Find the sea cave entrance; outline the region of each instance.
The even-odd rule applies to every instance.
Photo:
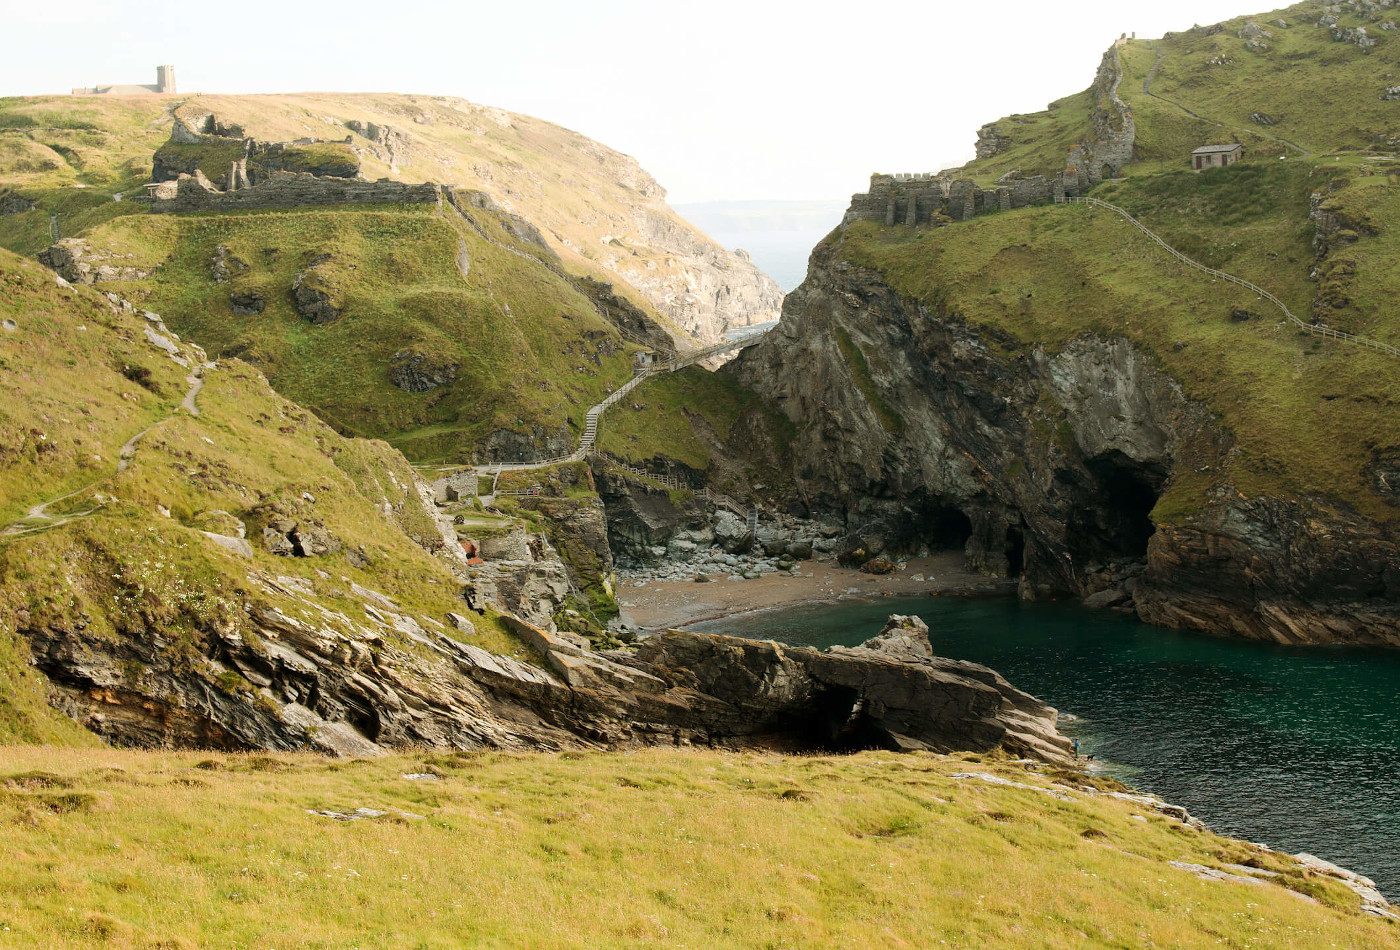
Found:
[[[1144,558],[1155,527],[1150,516],[1166,480],[1166,471],[1159,465],[1135,461],[1116,451],[1087,461],[1092,484],[1075,507],[1066,524],[1066,546],[1071,557],[1079,564],[1103,564],[1123,560],[1138,560]]]

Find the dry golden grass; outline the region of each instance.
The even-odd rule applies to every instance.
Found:
[[[440,948],[477,947],[1271,947],[1400,947],[1396,928],[1359,915],[1353,894],[1266,853],[1252,858],[1285,874],[1265,884],[1209,883],[1166,865],[1170,859],[1210,865],[1242,859],[1246,846],[1184,827],[1124,801],[1069,791],[1067,801],[1037,791],[949,777],[960,770],[990,771],[1045,788],[1053,777],[973,756],[794,757],[681,750],[555,755],[421,754],[366,761],[329,761],[311,757],[9,748],[0,749],[0,943],[13,946],[74,947]],[[307,811],[384,811],[380,818],[343,822]]]

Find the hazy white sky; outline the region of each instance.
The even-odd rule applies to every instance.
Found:
[[[25,0],[0,0],[0,27],[7,39],[0,60],[0,95],[55,93],[98,82],[152,82],[156,63],[173,63],[181,92],[389,91],[453,95],[554,121],[635,156],[669,190],[671,201],[842,198],[862,189],[872,171],[933,171],[969,159],[978,126],[1008,113],[1033,111],[1089,85],[1101,54],[1122,31],[1154,36],[1255,11],[1245,0],[1084,0],[1071,4],[1008,0],[986,5],[972,2],[707,0],[703,3],[644,3],[631,0],[529,0],[305,3],[245,0],[229,3],[110,0],[70,0],[52,5]]]

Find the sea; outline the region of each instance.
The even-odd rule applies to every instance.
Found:
[[[747,251],[757,266],[776,281],[785,293],[795,289],[805,277],[811,249],[840,223],[846,208],[845,201],[733,201],[675,205],[674,209],[727,249]]]
[[[1080,741],[1082,754],[1093,755],[1095,766],[1134,787],[1184,807],[1216,831],[1293,853],[1308,852],[1372,878],[1387,897],[1400,900],[1400,652],[1333,647],[1289,647],[1164,630],[1125,616],[1069,605],[943,596],[824,604],[740,615],[696,625],[691,629],[819,647],[857,644],[878,633],[890,614],[916,614],[927,623],[936,654],[990,665],[1016,686],[1061,710],[1063,734]]]

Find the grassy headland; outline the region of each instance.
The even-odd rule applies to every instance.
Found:
[[[1079,781],[978,756],[880,755],[798,757],[681,750],[549,755],[429,754],[354,761],[191,753],[69,752],[13,747],[0,750],[0,814],[10,830],[1,844],[0,918],[6,939],[50,947],[274,946],[282,950],[329,947],[926,947],[931,946],[1084,948],[1136,946],[1289,948],[1400,947],[1398,928],[1360,915],[1355,894],[1281,856],[1187,827],[1134,803],[1078,790]],[[1253,884],[1202,880],[1168,861],[1213,867],[1242,863],[1279,874]],[[359,807],[380,816],[345,822],[311,812],[353,813]],[[987,772],[1033,789],[952,776]]]

